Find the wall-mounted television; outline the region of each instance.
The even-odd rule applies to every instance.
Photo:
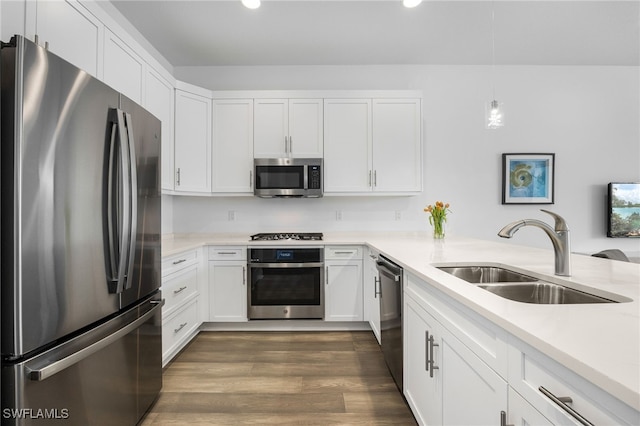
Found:
[[[640,237],[640,183],[619,183],[613,182],[608,184],[608,223],[607,236],[613,238]]]

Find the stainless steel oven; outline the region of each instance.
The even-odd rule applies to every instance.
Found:
[[[248,249],[248,269],[249,273],[248,300],[248,316],[250,320],[263,319],[324,319],[324,262],[323,249],[319,247],[284,247],[256,247]]]

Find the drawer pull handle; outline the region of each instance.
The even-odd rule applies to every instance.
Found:
[[[507,416],[505,411],[501,411],[500,414],[500,426],[515,426],[512,424],[507,424]]]
[[[176,295],[180,293],[186,289],[187,289],[187,286],[184,286],[176,290],[173,291],[174,295]]]
[[[572,399],[569,397],[557,397],[552,393],[542,386],[537,389],[541,392],[557,405],[568,413],[581,424],[587,426],[595,426],[579,413],[571,407],[566,404],[572,403]]]
[[[430,377],[433,378],[434,369],[435,370],[439,369],[439,367],[435,365],[433,350],[433,348],[439,346],[439,344],[434,343],[434,336],[430,334],[429,339],[430,348],[429,353],[430,373]]]
[[[357,252],[354,250],[350,251],[335,251],[334,254],[341,254],[339,255],[348,254],[354,254]]]
[[[186,262],[187,259],[181,259],[179,260],[175,261],[174,260],[173,265],[181,264],[180,263]]]
[[[220,251],[216,253],[219,255],[234,255],[238,254],[237,252],[229,251]]]
[[[181,330],[189,323],[185,322],[181,324],[180,325],[178,328],[174,329],[174,333],[177,333],[181,331]]]

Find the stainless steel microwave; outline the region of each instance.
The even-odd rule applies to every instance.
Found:
[[[254,159],[254,195],[261,197],[322,197],[323,191],[322,158],[270,158],[268,159]]]

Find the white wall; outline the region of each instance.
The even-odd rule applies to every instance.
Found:
[[[173,197],[173,232],[246,232],[273,230],[302,230],[317,231],[374,229],[387,230],[425,230],[430,228],[422,207],[437,200],[451,202],[451,211],[447,233],[497,240],[496,232],[510,221],[528,217],[551,221],[539,208],[547,208],[564,216],[571,228],[573,251],[591,252],[615,246],[635,255],[640,251],[640,240],[605,238],[605,204],[606,184],[611,181],[640,181],[640,73],[638,67],[500,66],[495,69],[496,97],[506,104],[506,127],[496,131],[484,130],[484,102],[491,100],[492,67],[480,66],[279,66],[275,67],[175,67],[176,78],[214,90],[274,89],[419,89],[424,91],[425,191],[421,196],[384,198],[366,197],[326,197],[320,200],[264,200],[252,198],[201,198]],[[555,205],[501,205],[501,154],[506,152],[552,152],[556,154]],[[548,239],[540,230],[522,229],[511,243],[550,247]],[[229,221],[229,211],[235,212],[236,221]],[[336,211],[342,211],[342,221],[336,221]]]

